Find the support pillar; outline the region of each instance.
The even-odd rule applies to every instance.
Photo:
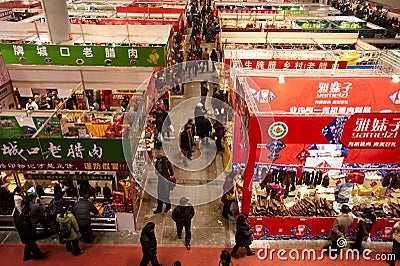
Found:
[[[65,42],[70,40],[69,35],[71,32],[71,28],[68,15],[67,5],[65,0],[42,0],[42,6],[45,14],[46,22],[48,27],[49,33],[49,37],[52,44],[56,44]]]

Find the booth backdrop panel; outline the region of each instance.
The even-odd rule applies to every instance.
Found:
[[[333,116],[287,116],[283,115],[271,116],[265,115],[256,116],[252,115],[250,119],[249,136],[249,144],[259,145],[256,151],[256,163],[297,164],[301,163],[297,156],[302,150],[306,150],[314,144],[326,144],[335,143],[340,144],[341,130],[346,130],[346,124],[347,116],[340,124],[341,119]],[[349,149],[347,157],[346,156],[342,164],[362,164],[366,163],[381,164],[397,164],[400,160],[400,148],[387,148],[378,146],[374,148],[354,148]],[[241,129],[240,123],[235,123],[233,150],[233,156],[232,161],[235,163],[242,163],[246,162],[246,147],[244,136],[244,128]],[[282,123],[286,125],[287,131],[286,135],[280,138],[278,142],[271,137],[269,129],[275,123]],[[394,114],[383,114],[369,114],[376,117],[385,116],[393,116]],[[380,142],[385,142],[386,139],[376,139]],[[395,116],[400,120],[400,115]],[[360,116],[356,113],[355,117]]]
[[[279,84],[277,77],[249,77],[246,79],[249,86],[255,90],[254,95],[260,91],[260,97],[256,102],[258,110],[253,111],[260,112],[272,110],[277,111],[289,112],[293,114],[300,113],[340,114],[378,112],[389,110],[393,112],[400,111],[400,83],[393,83],[391,77],[338,77],[334,78],[326,77],[285,77],[285,84]]]
[[[330,230],[334,222],[335,218],[313,217],[253,217],[249,216],[250,224],[254,231],[254,239],[259,240],[286,240],[290,239],[309,240],[326,240],[330,239]],[[377,220],[371,231],[371,237],[373,241],[390,241],[392,238],[393,228],[394,224],[400,219],[377,219]],[[356,235],[356,231],[355,229],[358,221],[356,218],[348,232],[348,236],[350,240],[354,240]]]

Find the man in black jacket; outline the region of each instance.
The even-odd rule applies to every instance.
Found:
[[[187,159],[189,159],[190,161],[192,154],[192,147],[194,143],[194,140],[192,134],[192,127],[190,124],[186,124],[185,127],[184,131],[180,134],[180,146],[181,150],[185,157],[185,158],[183,161],[184,166],[187,166]]]
[[[185,228],[185,243],[187,250],[190,250],[191,246],[190,247],[191,233],[191,221],[195,213],[193,206],[189,203],[189,201],[186,197],[182,197],[180,200],[180,205],[175,207],[172,214],[172,219],[175,221],[177,229],[178,238],[181,239],[182,237],[182,232],[184,226]]]
[[[203,116],[200,117],[199,116],[196,122],[197,135],[200,137],[202,144],[206,145],[210,145],[209,144],[207,137],[210,137],[210,134],[212,130],[212,126],[210,121],[206,118]]]
[[[31,221],[29,216],[30,216],[31,208],[26,206],[22,209],[21,214],[17,214],[14,218],[15,225],[21,240],[23,244],[25,244],[23,261],[31,260],[34,256],[37,259],[42,259],[47,257],[47,254],[43,254],[40,250],[38,246],[35,241],[35,229]]]
[[[86,194],[83,199],[83,200],[76,202],[73,208],[73,213],[78,221],[79,229],[80,232],[84,241],[88,243],[94,242],[94,238],[91,226],[91,215],[97,215],[98,211],[94,204],[88,200],[88,196]]]
[[[157,243],[154,231],[156,225],[152,222],[148,222],[143,229],[141,233],[140,241],[142,248],[143,257],[140,263],[140,266],[147,266],[150,261],[152,265],[153,266],[161,266],[163,265],[158,262],[157,255]]]

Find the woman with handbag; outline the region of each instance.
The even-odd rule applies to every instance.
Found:
[[[224,193],[221,199],[222,203],[224,204],[223,209],[222,216],[227,219],[228,219],[228,215],[233,215],[231,211],[230,210],[232,202],[236,201],[235,200],[235,197],[233,181],[235,174],[234,172],[230,172],[227,176],[223,186],[223,189]]]

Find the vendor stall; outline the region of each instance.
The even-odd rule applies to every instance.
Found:
[[[249,213],[251,225],[254,229],[256,239],[328,239],[331,226],[341,204],[346,203],[353,207],[353,213],[359,217],[363,209],[368,206],[373,206],[378,219],[371,232],[372,241],[385,241],[390,239],[394,224],[400,217],[397,185],[400,142],[398,131],[400,118],[399,107],[395,102],[400,87],[399,83],[393,82],[392,77],[361,74],[355,76],[342,71],[340,75],[334,76],[312,73],[299,76],[286,75],[278,79],[277,73],[261,76],[238,76],[233,99],[239,115],[236,117],[232,159],[233,169],[238,172],[236,187],[238,202],[241,212]],[[356,220],[349,233],[351,238],[355,236]]]

